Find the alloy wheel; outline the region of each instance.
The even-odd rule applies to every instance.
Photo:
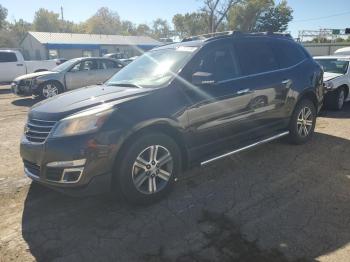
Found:
[[[42,92],[44,97],[47,98],[52,97],[58,95],[59,91],[58,93],[58,88],[53,84],[47,84],[43,87]]]
[[[339,93],[338,100],[338,109],[341,109],[343,106],[345,98],[345,95],[344,90],[341,89]]]
[[[138,191],[144,194],[153,194],[158,192],[165,188],[169,181],[171,177],[173,170],[173,159],[171,154],[169,150],[164,147],[160,145],[151,145],[142,151],[137,157],[133,165],[132,170],[132,176],[133,182],[135,186]]]
[[[312,110],[308,107],[303,107],[298,116],[297,123],[297,128],[298,134],[302,137],[306,137],[309,135],[313,125],[313,117]]]

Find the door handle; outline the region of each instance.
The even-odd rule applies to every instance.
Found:
[[[248,88],[246,89],[242,89],[236,92],[238,93],[235,93],[239,95],[249,93],[252,91]]]
[[[16,64],[16,66],[23,66],[23,64]]]

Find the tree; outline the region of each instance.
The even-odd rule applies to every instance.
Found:
[[[0,6],[0,31],[2,28],[3,30],[6,24],[6,20],[8,12],[8,10],[4,7],[1,5]]]
[[[206,19],[203,13],[194,12],[192,13],[187,13],[183,15],[181,14],[177,14],[173,17],[172,21],[174,25],[175,32],[182,38],[195,35],[203,34],[207,32],[206,25]]]
[[[167,21],[159,18],[155,20],[154,19],[152,28],[154,37],[158,38],[166,38],[170,37],[170,27]]]
[[[237,5],[238,4],[244,0],[204,0],[203,4],[205,5],[201,8],[201,10],[205,16],[207,21],[207,28],[209,33],[216,32],[218,28],[226,17],[230,9]]]
[[[263,13],[267,11],[274,6],[274,0],[246,0],[239,4],[235,6],[236,7],[231,8],[228,14],[228,25],[231,30],[239,30],[243,32],[249,32],[254,30],[258,19]]]
[[[19,41],[23,39],[27,32],[31,30],[32,28],[32,24],[27,22],[22,19],[20,19],[17,21],[15,20],[14,22],[9,24],[8,29],[16,40]]]
[[[136,28],[136,35],[151,35],[152,33],[152,31],[150,27],[146,24],[139,24]]]
[[[136,35],[136,28],[135,23],[134,25],[131,21],[125,20],[121,22],[121,24],[122,32],[120,32],[124,35]]]
[[[35,14],[33,24],[33,28],[35,31],[48,32],[59,32],[60,30],[60,25],[59,14],[48,10],[43,8],[40,8]]]
[[[118,14],[119,13],[114,12],[106,7],[101,7],[96,13],[83,24],[84,30],[86,33],[105,34],[117,34],[121,32],[122,30],[122,26],[120,18]]]
[[[289,22],[293,19],[292,12],[293,14],[293,12],[292,8],[287,5],[287,1],[283,0],[277,5],[267,10],[263,15],[258,18],[257,23],[255,29],[257,31],[282,32],[287,30]]]

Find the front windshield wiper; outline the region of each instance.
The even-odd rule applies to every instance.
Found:
[[[125,87],[140,88],[144,88],[141,86],[136,84],[126,83],[107,83],[107,86],[118,86]]]

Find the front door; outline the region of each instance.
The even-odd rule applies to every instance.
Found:
[[[225,41],[214,48],[210,46],[201,51],[194,59],[192,67],[192,75],[212,75],[212,81],[205,81],[201,84],[192,82],[186,89],[186,94],[190,101],[191,105],[188,111],[189,123],[191,132],[188,143],[192,154],[200,158],[207,156],[219,150],[230,147],[230,143],[242,132],[246,132],[249,127],[249,116],[251,112],[249,106],[252,99],[252,92],[240,83],[240,72],[233,53],[233,46],[231,41]]]
[[[94,59],[89,59],[78,63],[72,67],[70,71],[66,73],[66,86],[67,90],[75,89],[78,88],[94,84],[95,82],[96,76],[98,69],[98,64],[96,60]]]

